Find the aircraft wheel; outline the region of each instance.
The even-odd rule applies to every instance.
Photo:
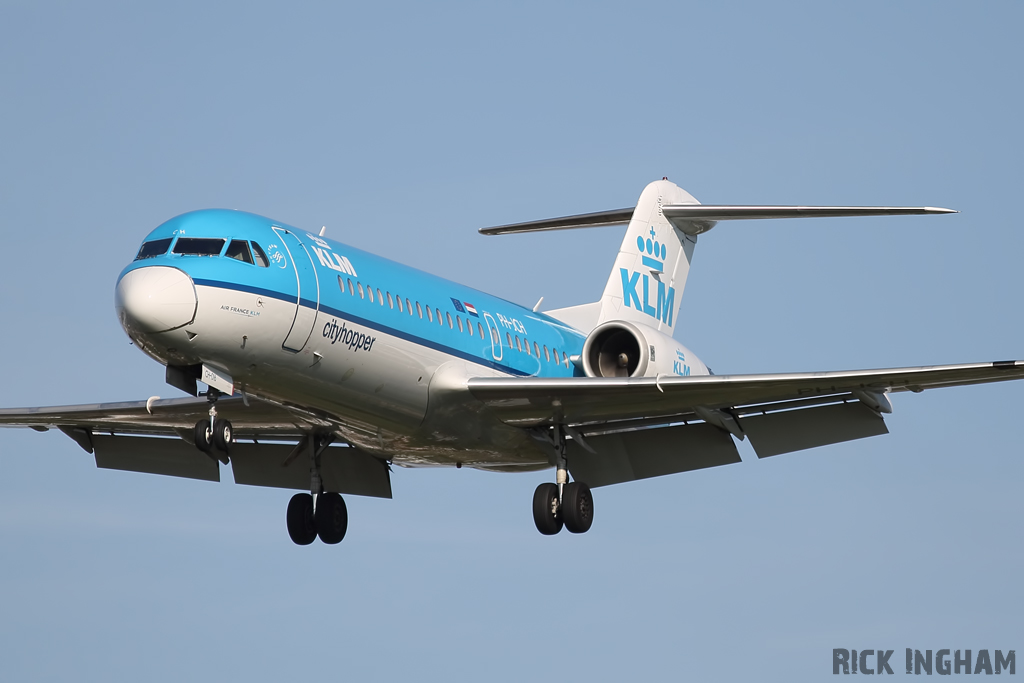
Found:
[[[214,423],[212,438],[212,444],[220,451],[227,453],[230,446],[233,440],[233,427],[228,420],[217,419]]]
[[[594,507],[592,495],[588,486],[581,482],[573,482],[564,485],[562,495],[562,515],[566,529],[573,533],[583,533],[589,530],[593,522]]]
[[[559,510],[558,489],[557,484],[545,483],[539,485],[535,491],[533,502],[533,514],[536,527],[541,534],[548,535],[555,535],[562,529],[563,521]]]
[[[326,544],[336,544],[343,540],[347,530],[348,518],[347,508],[343,498],[339,493],[329,492],[320,495],[317,501],[314,519],[317,532],[322,542]]]
[[[293,496],[288,505],[287,512],[287,526],[289,535],[293,542],[299,545],[309,545],[317,538],[317,532],[314,518],[313,497],[307,493],[300,493]]]
[[[200,450],[206,453],[210,452],[213,446],[212,439],[213,435],[210,426],[210,419],[201,420],[196,424],[194,432],[194,439],[196,447]]]

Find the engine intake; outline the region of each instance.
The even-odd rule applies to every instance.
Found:
[[[600,326],[593,331],[584,344],[583,355],[584,372],[590,377],[627,377],[644,376],[649,362],[649,353],[644,335],[634,325],[621,321],[613,321]]]

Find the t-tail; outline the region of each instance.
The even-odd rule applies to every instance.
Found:
[[[957,213],[950,209],[927,207],[897,207],[702,205],[689,193],[665,178],[646,185],[635,207],[480,229],[481,233],[488,235],[629,224],[600,300],[593,303],[545,312],[586,333],[608,321],[623,321],[641,323],[671,336],[678,320],[682,294],[689,271],[698,235],[711,229],[718,221],[781,218],[906,215]]]

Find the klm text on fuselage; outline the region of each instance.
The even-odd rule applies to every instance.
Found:
[[[659,280],[657,282],[657,291],[655,304],[651,305],[651,279],[649,275],[629,271],[625,268],[620,268],[624,302],[627,307],[632,307],[670,326],[672,322],[674,306],[674,287],[666,287],[665,283]],[[637,290],[642,280],[643,299],[641,299]]]

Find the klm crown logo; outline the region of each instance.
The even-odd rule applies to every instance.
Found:
[[[656,233],[653,227],[650,230],[650,237],[645,240],[642,235],[637,237],[637,245],[644,265],[660,273],[664,270],[664,262],[667,252],[667,248],[665,244],[659,244],[656,238]]]
[[[651,227],[648,239],[641,235],[637,237],[637,245],[643,266],[650,269],[650,273],[642,273],[620,268],[624,302],[627,307],[631,307],[664,323],[671,326],[674,312],[674,287],[666,287],[662,279],[657,279],[657,289],[656,300],[652,306],[650,299],[652,286],[651,275],[660,276],[664,271],[664,264],[667,254],[667,246],[663,243],[659,243],[655,229]],[[642,281],[643,300],[637,291]]]

